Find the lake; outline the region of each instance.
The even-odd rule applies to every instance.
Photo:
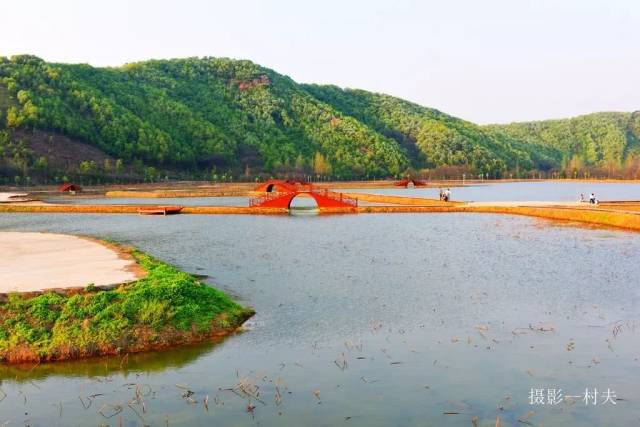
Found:
[[[638,314],[640,307],[640,234],[578,227],[524,217],[485,214],[457,213],[449,214],[400,214],[264,216],[184,215],[161,217],[124,215],[0,214],[0,229],[85,234],[131,244],[186,271],[208,276],[207,280],[258,311],[244,332],[221,341],[162,352],[33,366],[1,366],[0,423],[12,425],[146,425],[321,426],[471,426],[475,416],[479,426],[494,426],[499,416],[503,425],[587,426],[632,425],[640,418]],[[530,404],[531,389],[554,390],[572,398],[557,404]],[[617,190],[597,189],[602,198],[637,198],[635,185]],[[548,200],[578,189],[549,189],[532,200]],[[597,405],[581,400],[586,389],[599,391]],[[468,190],[482,193],[484,187],[454,188],[454,196]],[[616,393],[613,402],[602,403],[607,389]],[[528,183],[508,191],[527,194]],[[243,395],[239,388],[252,391],[254,398]]]
[[[594,181],[529,181],[498,183],[488,181],[484,184],[472,184],[465,187],[452,187],[452,199],[460,201],[547,201],[570,202],[577,202],[582,192],[587,200],[591,192],[595,193],[599,200],[640,200],[640,183],[617,183]],[[407,189],[399,187],[397,188],[370,189],[346,189],[345,192],[355,192],[385,194],[414,197],[438,198],[438,188],[411,188]]]
[[[640,200],[640,183],[615,183],[595,181],[562,181],[558,182],[542,181],[530,181],[499,183],[487,181],[487,184],[476,184],[452,188],[452,199],[459,201],[545,201],[576,202],[583,193],[586,200],[593,191],[600,200]],[[248,206],[249,197],[198,197],[176,198],[120,198],[57,196],[45,198],[46,201],[54,203],[93,204],[173,205],[194,206]],[[348,193],[369,193],[395,195],[409,197],[438,198],[438,188],[399,188],[362,188],[335,189]],[[291,207],[308,207],[315,206],[315,202],[308,198],[295,198]],[[379,204],[360,201],[360,206],[375,205]]]

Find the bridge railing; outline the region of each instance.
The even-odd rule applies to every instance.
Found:
[[[268,201],[276,199],[283,197],[287,197],[291,195],[291,192],[272,192],[274,193],[269,193],[263,196],[249,198],[249,207],[255,207],[259,206]]]
[[[313,192],[320,195],[343,203],[348,204],[354,207],[358,207],[358,202],[357,198],[346,196],[342,193],[333,192],[326,189],[324,190],[313,190]]]
[[[298,191],[278,192],[268,193],[262,196],[249,198],[249,207],[259,207],[264,205],[264,204],[277,199],[289,199],[294,197],[298,194],[302,194],[307,193],[314,197],[315,196],[336,201],[343,205],[358,207],[358,202],[357,198],[347,196],[342,193],[333,192],[326,189],[322,190]],[[318,202],[319,207],[323,207],[323,202],[319,199]]]

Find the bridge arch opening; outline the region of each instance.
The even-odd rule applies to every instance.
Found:
[[[288,208],[291,213],[314,213],[318,212],[319,206],[317,201],[312,194],[308,193],[297,193],[289,202]]]

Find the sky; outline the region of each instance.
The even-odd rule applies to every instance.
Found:
[[[391,94],[481,124],[568,117],[598,111],[632,111],[640,109],[640,0],[325,0],[321,1],[289,0],[179,0],[10,0],[1,5],[0,56],[28,53],[53,62],[88,63],[95,66],[115,66],[144,59],[208,56],[248,59],[287,75],[299,82],[331,84]]]

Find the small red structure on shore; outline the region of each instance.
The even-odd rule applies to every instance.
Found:
[[[72,193],[81,192],[82,188],[78,185],[71,183],[66,183],[61,185],[58,189],[59,192],[68,192]]]
[[[398,187],[403,187],[408,188],[412,186],[415,187],[422,187],[427,186],[427,182],[425,180],[411,179],[404,179],[400,181],[397,181],[394,185]]]
[[[254,189],[254,191],[265,192],[286,192],[307,191],[311,191],[313,187],[311,183],[302,181],[284,180],[272,179],[258,185]]]

